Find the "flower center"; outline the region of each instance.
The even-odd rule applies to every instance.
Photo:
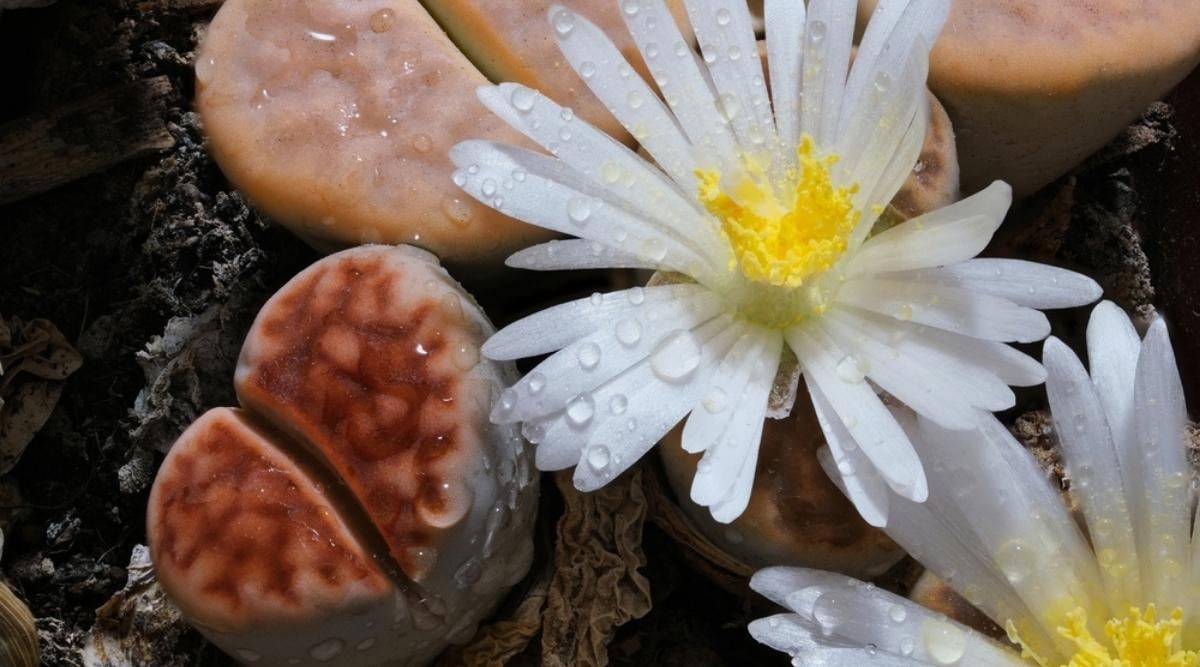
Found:
[[[1200,667],[1200,652],[1183,649],[1182,642],[1183,611],[1177,607],[1167,618],[1159,620],[1153,604],[1144,611],[1132,607],[1126,617],[1110,619],[1105,625],[1106,644],[1093,636],[1087,625],[1087,616],[1082,608],[1077,608],[1067,614],[1067,625],[1058,629],[1060,635],[1074,643],[1077,648],[1076,653],[1064,667]],[[1027,651],[1025,655],[1042,665],[1047,663]]]
[[[745,171],[731,192],[722,191],[720,173],[715,170],[697,170],[700,198],[707,210],[717,217],[733,251],[729,270],[739,267],[743,274],[752,281],[778,287],[794,288],[800,286],[810,277],[828,270],[846,250],[848,238],[862,214],[853,207],[852,199],[859,186],[837,187],[832,183],[831,168],[838,156],[816,157],[811,137],[805,135],[797,149],[799,167],[786,173],[785,186],[777,192],[760,162],[754,156],[742,155]]]

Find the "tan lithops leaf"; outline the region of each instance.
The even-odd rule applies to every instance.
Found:
[[[900,560],[904,552],[881,531],[867,525],[824,472],[815,451],[825,442],[807,396],[797,401],[789,418],[765,422],[753,491],[746,511],[729,525],[716,522],[708,510],[689,500],[690,488],[700,457],[684,452],[680,443],[681,428],[673,429],[659,449],[672,490],[692,529],[739,565],[734,572],[746,572],[773,565],[795,565],[837,571],[868,578],[878,575]]]
[[[541,91],[561,105],[572,108],[581,117],[611,135],[630,143],[632,138],[587,87],[585,83],[564,59],[549,29],[548,14],[552,6],[561,5],[588,19],[608,35],[629,62],[639,68],[642,75],[649,78],[643,62],[624,24],[623,11],[617,2],[589,0],[510,0],[501,5],[487,0],[440,0],[427,3],[428,8],[469,58],[493,81],[514,81]],[[682,0],[668,0],[667,4],[674,19],[684,26],[683,34],[691,36]]]
[[[506,591],[526,574],[532,558],[531,524],[536,508],[537,479],[514,427],[489,424],[487,407],[515,370],[480,357],[477,348],[493,329],[475,304],[426,252],[406,247],[368,246],[332,255],[299,274],[264,305],[246,340],[234,382],[245,410],[214,409],[193,424],[172,448],[155,483],[148,520],[154,562],[164,589],[214,644],[248,664],[425,665],[448,645],[468,640]]]
[[[485,109],[476,97],[476,89],[487,82],[416,0],[332,0],[315,4],[298,0],[228,0],[215,17],[197,57],[197,102],[213,154],[226,175],[262,212],[324,248],[371,242],[409,243],[429,249],[448,262],[496,266],[508,253],[549,236],[548,232],[520,223],[466,197],[454,184],[447,150],[467,136],[522,145],[523,139]]]
[[[1200,4],[1190,0],[1131,2],[1124,0],[954,0],[948,21],[931,56],[930,87],[946,106],[957,133],[964,190],[972,193],[998,178],[1010,182],[1017,196],[1027,195],[1071,169],[1112,139],[1152,103],[1166,93],[1200,62]],[[860,18],[872,11],[877,0],[859,0]]]

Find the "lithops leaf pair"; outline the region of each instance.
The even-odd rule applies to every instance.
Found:
[[[296,276],[264,306],[247,337],[234,381],[242,408],[217,408],[203,415],[178,440],[164,462],[150,497],[148,535],[157,577],[191,622],[219,647],[248,665],[426,665],[451,642],[465,641],[530,565],[537,484],[517,431],[488,423],[488,407],[502,384],[512,381],[513,367],[481,359],[477,350],[493,328],[471,299],[425,252],[406,247],[366,246],[327,257]]]
[[[1192,0],[1156,0],[1148,3],[1123,0],[956,0],[930,58],[929,85],[948,109],[958,136],[964,188],[968,193],[998,178],[1010,183],[1018,197],[1029,194],[1075,167],[1129,125],[1150,103],[1164,95],[1200,62],[1200,4]],[[875,11],[878,0],[859,0],[860,19]]]
[[[551,236],[548,232],[519,222],[464,195],[452,180],[449,147],[469,137],[532,146],[479,103],[475,90],[488,81],[477,66],[499,81],[519,81],[541,88],[584,118],[616,133],[620,127],[562,58],[545,21],[551,0],[519,0],[500,3],[477,0],[430,3],[442,27],[417,0],[227,0],[213,21],[196,59],[197,101],[212,153],[228,178],[263,212],[323,249],[372,242],[412,244],[433,251],[446,263],[477,268],[496,267],[508,254]],[[563,3],[612,28],[623,24],[617,3],[573,0]],[[506,185],[497,182],[493,194],[502,199]],[[635,52],[626,34],[621,47]],[[671,1],[682,17],[681,2]]]

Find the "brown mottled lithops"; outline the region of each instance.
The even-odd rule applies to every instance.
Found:
[[[808,398],[796,401],[791,417],[765,422],[753,491],[746,511],[729,525],[714,521],[709,510],[689,500],[689,490],[701,456],[685,453],[680,442],[680,427],[672,431],[660,449],[670,485],[692,528],[749,571],[772,565],[786,564],[833,570],[871,579],[901,560],[904,552],[881,531],[866,524],[821,468],[816,451],[825,443]]]
[[[1026,195],[1065,173],[1112,139],[1154,101],[1166,93],[1200,62],[1200,2],[1185,0],[956,0],[931,56],[929,86],[946,106],[957,131],[964,188],[971,192],[998,178],[1010,182],[1017,196]],[[870,14],[878,0],[859,0],[860,18]]]
[[[481,359],[477,349],[493,329],[470,297],[423,251],[406,247],[367,246],[328,257],[298,275],[264,306],[246,339],[235,380],[242,409],[217,408],[200,417],[181,437],[164,461],[150,498],[147,532],[157,575],[167,593],[209,639],[247,665],[426,665],[449,643],[465,641],[530,565],[537,484],[521,439],[513,427],[490,425],[486,416],[499,387],[513,380],[512,366]]]
[[[475,88],[487,82],[416,0],[226,0],[212,22],[196,59],[197,101],[211,151],[227,177],[264,213],[323,248],[375,242],[408,243],[431,250],[446,262],[497,267],[504,256],[550,235],[545,231],[520,223],[463,195],[453,182],[447,152],[456,141],[468,136],[520,144],[524,141],[476,100]],[[496,183],[496,195],[503,196],[504,184]]]

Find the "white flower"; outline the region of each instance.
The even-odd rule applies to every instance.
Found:
[[[1057,339],[1047,340],[1044,352],[1050,408],[1071,488],[1082,510],[1083,531],[1069,514],[1058,493],[1033,458],[996,420],[988,419],[973,443],[924,419],[904,421],[927,465],[931,494],[924,505],[894,497],[888,535],[1008,632],[1023,651],[998,643],[904,599],[846,577],[802,569],[772,568],[757,573],[751,586],[793,612],[753,622],[750,630],[758,640],[792,655],[804,665],[1070,665],[1074,667],[1194,667],[1200,664],[1200,538],[1193,534],[1194,488],[1188,450],[1184,396],[1164,322],[1156,320],[1141,343],[1127,316],[1106,301],[1095,309],[1086,334],[1091,377],[1073,352]]]
[[[987,244],[1011,204],[1009,186],[998,182],[973,197],[871,236],[876,219],[913,169],[925,136],[928,108],[925,90],[928,50],[948,12],[948,0],[880,1],[849,68],[857,2],[843,0],[768,0],[765,5],[771,99],[746,5],[739,0],[687,0],[686,7],[704,58],[695,55],[661,0],[622,0],[621,12],[655,82],[643,81],[600,29],[562,6],[550,9],[552,31],[567,60],[655,161],[650,163],[537,92],[513,83],[480,89],[482,103],[552,155],[484,141],[466,141],[452,149],[456,181],[469,195],[526,222],[580,237],[537,246],[513,255],[510,265],[538,270],[630,266],[682,274],[686,282],[626,290],[566,303],[519,321],[489,340],[483,351],[493,359],[513,359],[558,351],[501,397],[492,419],[523,423],[544,471],[574,466],[576,487],[596,489],[631,465],[690,413],[682,438],[686,450],[704,453],[691,495],[720,521],[733,521],[748,503],[768,400],[786,347],[794,352],[829,436],[832,469],[854,450],[866,455],[847,483],[863,489],[853,497],[870,522],[886,522],[886,496],[871,492],[880,480],[907,499],[922,501],[928,492],[921,462],[880,397],[881,390],[946,428],[971,429],[982,414],[1014,405],[1010,385],[1035,385],[1045,380],[1042,366],[1003,343],[1042,340],[1050,325],[1037,309],[1076,306],[1099,298],[1095,282],[1070,272],[1028,262],[974,258]]]

